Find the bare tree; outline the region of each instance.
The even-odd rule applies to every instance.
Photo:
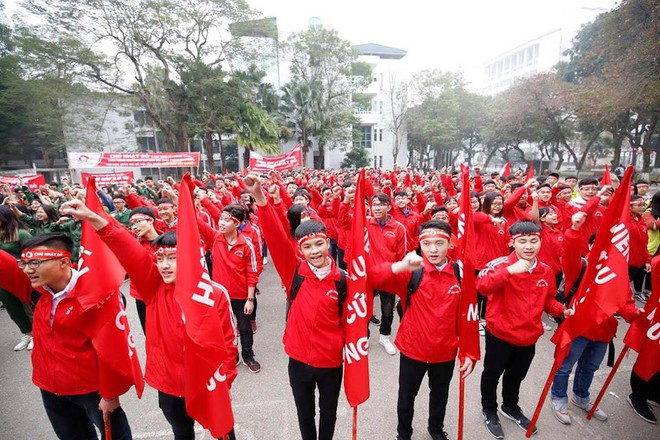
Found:
[[[394,137],[394,142],[392,150],[393,162],[395,164],[406,134],[406,123],[410,101],[409,98],[409,84],[398,80],[393,73],[389,78],[387,89],[389,104],[391,115],[391,120],[388,128]]]

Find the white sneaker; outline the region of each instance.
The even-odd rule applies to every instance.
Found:
[[[19,342],[14,346],[13,350],[16,351],[21,351],[27,348],[30,344],[32,340],[32,336],[27,334],[24,334]]]
[[[395,355],[396,353],[396,348],[392,343],[387,335],[380,335],[379,342],[379,344],[383,346],[388,355]]]
[[[554,415],[557,420],[563,424],[569,425],[572,421],[569,412],[567,408],[567,403],[563,401],[559,400],[551,399],[551,403]]]
[[[585,401],[580,400],[580,399],[573,395],[571,398],[571,403],[587,412],[591,411],[594,403],[589,400]],[[608,417],[606,413],[599,408],[594,411],[593,417],[601,421],[606,421]]]
[[[29,351],[32,351],[34,346],[34,343],[33,338],[31,338],[29,343],[27,347],[28,352]]]
[[[549,331],[553,329],[553,327],[548,324],[547,324],[544,322],[542,322],[543,327],[545,331]]]
[[[268,263],[268,259],[267,257],[263,257],[263,265],[267,265]]]

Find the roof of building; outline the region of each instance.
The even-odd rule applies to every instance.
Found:
[[[369,43],[365,44],[355,45],[352,48],[364,55],[377,56],[384,59],[400,59],[404,57],[407,53],[407,51],[386,46],[373,43]]]

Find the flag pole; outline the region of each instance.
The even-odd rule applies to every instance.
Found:
[[[357,412],[358,406],[357,404],[354,408],[353,406],[353,419],[352,434],[352,438],[353,440],[357,440]]]
[[[459,401],[458,424],[458,429],[457,440],[463,440],[464,413],[464,400],[465,384],[465,380],[462,373],[460,373],[459,386]]]
[[[628,345],[624,345],[621,351],[604,384],[600,392],[594,402],[591,409],[587,415],[587,420],[591,420],[597,408],[614,376],[620,365],[624,357],[627,353],[629,349]]]
[[[106,417],[104,417],[105,440],[112,440],[112,436],[111,423],[110,419],[111,417],[111,413],[108,413]]]
[[[556,374],[557,371],[562,364],[559,362],[555,362],[551,370],[536,407],[533,417],[527,430],[525,434],[527,438],[530,438],[535,427],[541,412],[542,407],[546,398],[547,394]]]

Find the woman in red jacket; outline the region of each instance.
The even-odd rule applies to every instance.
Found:
[[[297,411],[302,440],[329,440],[333,438],[336,421],[336,413],[342,378],[344,331],[341,324],[343,309],[337,284],[344,276],[329,255],[329,240],[322,222],[311,220],[302,222],[295,231],[298,249],[304,259],[299,257],[272,205],[268,204],[257,175],[251,173],[243,180],[259,207],[260,220],[263,226],[265,240],[270,250],[273,263],[287,291],[290,306],[283,340],[285,351],[289,357],[289,379]],[[315,421],[315,391],[318,387],[320,414],[318,436]],[[295,298],[291,296],[294,280],[298,287]]]

